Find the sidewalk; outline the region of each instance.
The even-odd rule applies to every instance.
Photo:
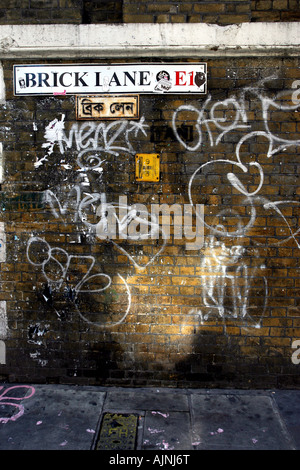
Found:
[[[300,390],[231,390],[131,388],[54,385],[26,385],[2,383],[0,391],[0,450],[116,450],[151,451],[240,450],[300,450]]]

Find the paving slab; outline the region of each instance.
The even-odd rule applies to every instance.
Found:
[[[3,396],[0,405],[2,409],[1,417],[5,419],[0,424],[0,450],[87,450],[91,449],[105,396],[105,392],[94,391],[90,388],[68,387],[56,385],[32,385],[33,390],[21,388],[22,386],[13,387],[5,385],[0,392],[3,393],[3,388],[9,391]],[[23,407],[23,411],[14,405],[16,404]],[[25,396],[26,391],[28,398],[18,399]]]
[[[196,395],[198,394],[191,395],[193,431],[193,438],[197,443],[196,449],[243,450],[291,450],[293,446],[274,408],[271,397],[262,395],[244,394],[231,394],[226,392],[221,395]]]
[[[131,448],[135,446],[135,451],[151,450],[156,452],[204,450],[285,450],[300,449],[300,390],[247,390],[187,389],[125,388],[64,385],[24,385],[0,384],[0,450],[96,450],[103,430],[103,419],[106,413],[113,413],[113,423],[106,431],[107,443],[112,436],[114,446],[125,448],[127,444],[124,439],[132,438]],[[137,418],[131,429],[127,423],[115,423],[115,413],[122,418],[132,414]]]
[[[131,411],[134,410],[169,411],[189,411],[189,405],[188,398],[186,393],[175,393],[171,391],[169,392],[153,389],[139,389],[135,390],[113,390],[109,392],[105,401],[104,408],[107,410],[121,410],[119,411],[127,410]]]
[[[145,415],[143,437],[141,449],[144,450],[166,450],[170,451],[175,450],[192,450],[191,440],[190,415],[186,412],[168,412],[161,413],[159,412],[147,411]]]
[[[276,403],[278,407],[279,412],[283,420],[288,431],[291,435],[295,444],[295,447],[300,450],[300,391],[294,390],[285,390],[287,391],[279,390],[281,391],[272,392],[272,396]]]

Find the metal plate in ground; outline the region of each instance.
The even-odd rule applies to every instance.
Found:
[[[130,414],[104,413],[98,440],[96,446],[96,450],[134,450],[136,445],[138,417],[137,415]]]

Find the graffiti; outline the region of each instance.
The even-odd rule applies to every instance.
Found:
[[[296,365],[300,364],[300,340],[295,340],[294,342],[293,340],[292,347],[294,349],[296,349],[292,355],[292,363]],[[295,348],[299,348],[297,349]]]
[[[101,216],[96,228],[96,234],[99,239],[108,239],[121,253],[125,255],[134,266],[139,269],[144,269],[154,261],[163,251],[167,241],[167,237],[163,229],[159,228],[158,218],[149,213],[146,206],[138,204],[131,206],[127,206],[127,197],[121,197],[119,203],[115,204],[108,204],[104,195],[101,204],[97,209],[97,214]],[[120,245],[114,241],[114,238],[126,239],[134,241],[139,240],[146,240],[152,238],[159,238],[160,233],[162,236],[162,244],[155,254],[149,256],[146,264],[142,265],[136,262],[134,258],[130,254],[128,250],[126,250]],[[116,213],[115,209],[119,209],[119,218]]]
[[[150,142],[154,142],[157,143],[168,140],[172,140],[172,141],[176,138],[172,127],[167,125],[161,126],[151,126],[150,131],[151,131]],[[193,126],[189,125],[181,124],[181,126],[176,128],[176,135],[178,135],[186,142],[192,142],[194,137],[193,134]]]
[[[132,134],[135,138],[140,133],[146,136],[146,128],[148,127],[143,116],[137,121],[116,120],[106,125],[103,121],[99,125],[94,122],[86,122],[80,125],[74,123],[69,131],[68,137],[65,131],[65,115],[62,115],[61,120],[55,119],[49,123],[45,130],[44,137],[46,141],[41,147],[47,149],[46,155],[35,163],[36,168],[43,164],[53,152],[56,145],[57,145],[61,154],[64,154],[66,149],[71,149],[74,142],[76,148],[79,153],[77,161],[81,168],[85,168],[90,168],[89,162],[97,160],[97,164],[93,168],[99,168],[100,162],[97,153],[106,152],[118,156],[120,151],[132,154],[136,153],[130,140]],[[88,165],[86,167],[82,161],[82,157],[92,150],[94,155],[88,155]]]
[[[29,262],[40,269],[47,282],[47,286],[43,293],[44,301],[54,309],[59,318],[60,314],[53,304],[52,293],[53,289],[58,292],[64,287],[68,294],[68,299],[71,300],[77,312],[82,319],[97,326],[114,326],[124,321],[130,309],[131,297],[127,282],[119,273],[117,275],[124,285],[127,296],[127,308],[121,315],[121,319],[115,322],[105,323],[99,323],[91,321],[84,316],[78,307],[78,298],[80,294],[89,293],[87,294],[104,292],[112,286],[112,280],[110,276],[103,273],[91,274],[95,264],[95,258],[90,255],[71,255],[64,249],[57,247],[52,248],[43,238],[37,237],[31,237],[28,242],[27,247],[27,257]],[[83,276],[81,272],[76,276],[80,278],[74,281],[74,270],[77,264],[82,268],[84,265],[88,270]]]
[[[248,87],[243,89],[239,98],[234,96],[222,101],[214,103],[209,110],[208,105],[212,103],[210,95],[200,110],[192,106],[186,105],[180,106],[173,115],[173,129],[178,141],[189,151],[198,151],[203,143],[203,129],[207,131],[208,140],[211,147],[217,146],[230,131],[243,131],[248,133],[240,137],[235,147],[235,159],[218,159],[205,162],[196,169],[189,180],[188,191],[190,203],[194,208],[194,188],[203,176],[211,172],[217,172],[217,166],[222,165],[222,172],[228,168],[226,176],[229,183],[241,195],[245,197],[241,204],[248,207],[248,219],[242,218],[231,209],[226,209],[229,216],[234,215],[238,221],[236,230],[225,232],[207,223],[202,219],[203,224],[216,235],[220,236],[237,237],[245,235],[253,226],[256,219],[257,210],[256,206],[260,205],[266,210],[280,217],[288,229],[290,235],[276,243],[281,243],[293,238],[299,249],[300,247],[296,237],[299,233],[300,229],[293,230],[284,213],[283,204],[288,205],[292,204],[299,205],[299,201],[287,200],[271,201],[267,198],[262,196],[261,191],[264,185],[264,173],[262,165],[251,155],[247,158],[243,154],[244,148],[259,139],[264,139],[266,150],[265,156],[270,159],[273,155],[286,150],[289,146],[300,146],[300,140],[289,140],[279,136],[270,130],[269,117],[270,113],[276,110],[289,113],[298,111],[300,104],[286,105],[279,101],[287,95],[289,98],[290,92],[281,92],[273,99],[268,97],[262,90],[265,80],[254,87]],[[194,145],[189,145],[182,139],[177,131],[177,121],[181,111],[188,111],[197,117],[195,127],[198,136]],[[247,94],[254,94],[261,106],[263,130],[252,130],[248,120],[246,98]],[[253,186],[250,191],[241,180],[242,175],[248,176],[255,175]],[[222,111],[220,116],[218,111]],[[270,77],[268,80],[276,77]]]
[[[82,190],[80,185],[75,185],[70,189],[66,197],[66,201],[63,205],[53,191],[47,190],[44,192],[43,199],[44,204],[49,204],[53,216],[57,219],[61,217],[64,224],[68,223],[64,217],[73,209],[74,213],[72,220],[73,222],[77,222],[78,218],[78,211],[80,211],[80,205],[82,194]]]
[[[295,89],[296,89],[292,94],[292,102],[297,105],[298,104],[300,104],[300,100],[299,97],[300,93],[300,89],[297,87],[300,87],[300,80],[297,80],[292,83],[292,88]]]
[[[106,240],[110,242],[121,252],[127,256],[134,266],[140,269],[145,268],[163,251],[166,244],[166,235],[163,229],[159,225],[157,216],[148,211],[146,205],[138,204],[128,205],[127,196],[120,196],[118,202],[107,202],[105,193],[90,193],[86,191],[82,191],[81,185],[74,185],[67,195],[65,203],[61,204],[59,198],[50,190],[46,190],[44,194],[44,203],[49,204],[51,211],[55,218],[61,218],[66,225],[68,218],[75,222],[79,221],[88,229],[88,233],[95,235],[101,240]],[[154,256],[150,257],[146,265],[142,265],[136,262],[132,256],[124,248],[114,241],[117,237],[121,240],[144,240],[152,238],[157,239],[161,237],[162,241],[162,245]],[[88,217],[91,216],[92,220]]]
[[[250,162],[248,166],[257,168],[260,180],[255,190],[249,193],[246,188],[237,176],[232,172],[227,172],[227,178],[230,183],[240,194],[246,196],[241,201],[241,205],[248,208],[248,215],[243,217],[232,209],[229,208],[219,213],[219,216],[225,217],[228,216],[235,217],[237,221],[237,229],[225,232],[205,222],[204,217],[200,221],[217,236],[238,237],[245,235],[254,225],[256,218],[257,211],[256,206],[261,205],[266,211],[271,210],[275,215],[278,214],[288,229],[290,235],[285,237],[281,240],[273,241],[274,244],[281,244],[293,238],[298,248],[300,248],[300,245],[296,238],[300,231],[300,227],[294,231],[288,221],[280,207],[281,206],[299,205],[300,202],[291,200],[277,201],[270,201],[265,197],[258,194],[263,186],[264,178],[263,170],[260,164],[256,162]],[[197,178],[205,175],[205,169],[211,169],[221,163],[223,164],[223,168],[228,165],[229,168],[234,167],[239,168],[245,173],[249,170],[239,161],[225,160],[221,159],[205,163],[196,170],[190,179],[188,191],[191,205],[195,207],[193,200],[193,184],[197,184]]]
[[[108,230],[111,226],[108,222],[107,214],[119,209],[119,218],[115,215],[115,221],[121,239],[135,240],[148,238],[149,234],[159,230],[157,223],[150,216],[147,211],[142,212],[122,201],[107,203],[105,192],[96,192],[89,189],[90,185],[89,171],[97,172],[101,179],[103,172],[103,164],[108,156],[118,155],[120,151],[134,154],[135,150],[130,140],[131,136],[137,137],[139,133],[146,135],[146,125],[143,117],[138,121],[114,121],[108,124],[103,123],[87,122],[80,124],[74,123],[67,134],[65,130],[65,116],[61,115],[61,119],[54,119],[47,126],[44,134],[45,142],[41,147],[46,150],[45,156],[35,163],[36,168],[43,164],[56,149],[62,154],[67,150],[75,146],[77,153],[76,163],[79,167],[80,177],[84,179],[78,184],[73,185],[66,195],[63,203],[53,190],[45,190],[44,195],[44,203],[49,205],[53,216],[57,219],[61,218],[64,224],[71,222],[83,224],[82,234],[86,234],[107,240],[131,261],[136,268],[146,268],[159,254],[163,249],[166,242],[163,238],[162,246],[156,254],[152,255],[146,265],[141,266],[128,251],[113,240],[113,234]],[[31,237],[27,246],[27,257],[29,262],[40,269],[47,283],[43,293],[43,301],[54,310],[60,319],[61,314],[55,306],[54,296],[66,289],[68,300],[72,302],[79,316],[85,321],[101,327],[117,325],[124,321],[130,309],[131,301],[131,295],[128,284],[121,274],[117,272],[117,278],[123,283],[126,296],[126,306],[118,321],[106,322],[89,320],[79,307],[79,301],[83,294],[102,294],[112,288],[112,277],[102,272],[92,274],[96,261],[95,256],[73,255],[61,248],[51,247],[42,237]],[[70,281],[73,269],[76,264],[85,266],[86,273],[76,280]],[[145,228],[149,233],[142,232],[137,237],[133,228],[138,226]]]
[[[257,136],[264,136],[269,142],[267,156],[269,157],[278,152],[285,149],[289,146],[300,145],[300,140],[291,140],[285,139],[271,132],[269,125],[269,115],[273,107],[274,108],[281,111],[296,111],[300,105],[298,102],[290,106],[276,102],[290,92],[281,92],[273,99],[268,97],[262,90],[265,82],[278,78],[274,76],[266,78],[253,87],[246,87],[242,90],[240,98],[233,96],[223,101],[219,101],[215,103],[208,109],[212,99],[209,95],[200,110],[194,106],[188,105],[181,105],[175,112],[172,119],[172,124],[174,133],[178,141],[189,151],[197,151],[203,142],[203,133],[202,128],[206,129],[211,147],[219,144],[225,135],[234,130],[239,130],[248,129],[249,133],[242,139],[248,139]],[[195,128],[198,136],[193,146],[187,145],[178,131],[177,124],[180,112],[186,112],[186,111],[197,116]],[[246,95],[252,93],[261,105],[263,127],[264,131],[251,131],[251,126],[248,121]],[[217,132],[212,132],[212,127],[216,128]]]
[[[270,77],[253,87],[247,87],[242,90],[239,97],[234,95],[223,101],[213,102],[210,95],[200,109],[189,105],[180,106],[174,113],[172,123],[174,135],[187,151],[196,152],[208,145],[213,148],[219,145],[229,133],[235,131],[235,158],[212,159],[201,164],[194,171],[188,183],[188,194],[191,206],[195,207],[195,199],[210,176],[225,172],[226,178],[234,193],[240,195],[240,205],[243,209],[227,206],[214,215],[215,224],[205,221],[203,216],[201,221],[211,234],[203,254],[201,269],[201,278],[204,308],[197,311],[202,322],[216,315],[223,319],[225,327],[225,319],[242,319],[245,325],[259,328],[266,308],[268,291],[266,278],[259,274],[259,267],[252,268],[251,274],[247,265],[242,259],[244,249],[238,243],[227,249],[224,242],[217,241],[217,237],[221,239],[238,239],[250,233],[256,222],[258,208],[270,212],[281,220],[281,224],[288,229],[272,244],[280,244],[293,239],[299,249],[300,247],[297,237],[300,231],[299,227],[293,227],[285,214],[285,207],[299,206],[300,202],[292,200],[271,200],[262,194],[265,181],[264,169],[257,157],[250,154],[251,144],[259,139],[264,143],[264,155],[268,159],[290,147],[300,145],[300,140],[290,140],[271,130],[270,117],[274,111],[286,112],[291,120],[291,114],[298,111],[300,104],[295,98],[296,91],[292,95],[292,105],[286,104],[291,98],[291,91],[280,92],[273,98],[268,97],[264,90],[265,82],[277,77]],[[249,302],[251,285],[260,279],[264,299],[259,320],[249,314]],[[247,95],[254,96],[260,106],[262,130],[253,130],[249,115],[249,104],[246,100]],[[190,114],[189,122],[194,121],[195,137],[193,143],[186,141],[179,132],[180,113]],[[258,246],[260,240],[255,240]]]
[[[23,404],[14,403],[17,401],[28,399],[32,397],[35,393],[35,388],[32,386],[21,385],[23,386],[15,386],[5,389],[0,395],[0,404],[1,414],[5,409],[7,412],[7,414],[11,415],[11,411],[9,411],[9,407],[13,407],[17,409],[17,413],[11,416],[7,417],[0,417],[0,422],[5,424],[10,421],[15,421],[23,415],[25,410]],[[30,392],[29,394],[21,397],[15,396],[9,396],[8,393],[10,393],[14,390],[21,390],[27,393]],[[3,386],[0,386],[0,390],[3,389]]]
[[[202,323],[216,315],[223,319],[226,331],[226,319],[236,320],[240,320],[243,326],[251,326],[259,329],[266,308],[267,296],[267,282],[266,278],[258,273],[259,268],[255,266],[250,269],[244,257],[246,250],[242,245],[234,245],[228,248],[224,242],[217,241],[217,239],[212,235],[206,245],[201,265],[201,277],[203,297],[204,309],[197,311]],[[256,281],[261,280],[261,296],[263,304],[260,310],[259,319],[252,318],[249,312],[250,306],[250,290],[252,287],[252,281]]]
[[[233,95],[224,100],[213,102],[210,94],[200,107],[185,105],[179,106],[173,115],[172,126],[151,127],[150,142],[175,138],[187,152],[201,152],[206,145],[213,149],[225,141],[230,133],[235,135],[233,155],[223,158],[213,158],[198,165],[190,177],[187,190],[190,207],[194,209],[196,220],[210,232],[200,265],[203,302],[203,309],[197,312],[202,322],[216,315],[223,320],[239,320],[258,329],[266,307],[268,291],[266,279],[260,271],[262,267],[246,264],[244,247],[237,241],[230,249],[217,239],[238,239],[248,234],[255,225],[259,208],[279,218],[288,232],[275,242],[281,244],[292,238],[300,249],[297,238],[300,228],[294,228],[285,214],[285,206],[298,206],[300,202],[292,200],[272,200],[263,193],[265,181],[264,167],[259,158],[251,154],[251,145],[258,140],[263,141],[263,155],[268,159],[289,148],[300,144],[300,140],[287,139],[271,127],[271,114],[277,111],[289,114],[296,112],[300,105],[297,100],[291,105],[287,104],[286,94],[290,98],[291,92],[282,92],[271,98],[265,92],[265,83],[277,77],[269,77],[253,86],[243,88],[238,95]],[[123,152],[131,154],[136,153],[130,137],[147,136],[144,116],[138,121],[114,121],[108,124],[91,122],[74,123],[66,133],[63,114],[60,119],[53,119],[46,128],[44,136],[46,142],[42,146],[46,151],[46,155],[34,165],[40,166],[56,149],[63,155],[68,149],[75,148],[77,152],[76,163],[83,181],[68,188],[62,199],[54,190],[45,190],[44,201],[50,208],[52,215],[66,224],[70,221],[82,224],[85,231],[93,236],[110,243],[125,256],[136,269],[147,268],[163,251],[168,237],[158,225],[158,218],[143,205],[129,205],[126,197],[120,197],[118,202],[108,201],[106,191],[92,191],[88,171],[97,172],[102,183],[105,159]],[[69,296],[83,319],[87,320],[78,307],[78,296],[83,293],[101,293],[111,288],[112,278],[104,273],[91,274],[96,262],[95,256],[70,254],[64,249],[50,246],[42,237],[31,237],[27,247],[27,256],[30,263],[39,268],[47,282],[47,288],[44,292],[44,301],[53,306],[53,291],[60,291],[68,280],[71,265],[84,263],[87,272],[72,283],[72,292]],[[211,219],[205,220],[203,211],[197,211],[196,197],[200,194],[200,189],[210,176],[221,172],[225,175],[232,194],[237,194],[240,199],[236,207],[228,204],[214,215],[215,225]],[[158,233],[162,239],[162,245],[148,257],[146,263],[140,264],[128,249],[115,242],[117,232],[120,239],[129,241],[146,240]],[[251,289],[258,281],[263,300],[258,319],[250,314],[252,308],[249,304]],[[254,127],[250,117],[249,102],[253,97],[258,104],[261,128]],[[130,290],[124,278],[118,273],[127,293],[127,306],[119,321],[111,324],[118,324],[126,318],[130,307]],[[221,220],[234,219],[235,223],[219,224]],[[260,258],[255,250],[251,257]],[[40,244],[39,251],[32,248]],[[201,249],[202,245],[191,249]]]
[[[91,193],[82,190],[81,185],[74,185],[65,197],[63,205],[51,189],[44,192],[44,203],[49,205],[52,213],[56,219],[61,218],[66,225],[68,218],[75,222],[81,221],[86,228],[100,239],[113,241],[114,239],[127,240],[163,239],[162,246],[157,254],[150,260],[149,264],[163,251],[167,241],[170,237],[171,224],[171,213],[174,213],[174,239],[180,239],[184,237],[189,240],[195,239],[194,243],[186,243],[186,250],[199,249],[203,243],[203,223],[199,224],[200,217],[196,219],[196,228],[192,231],[192,209],[190,204],[184,204],[183,211],[180,204],[151,204],[150,210],[143,204],[128,205],[127,196],[120,196],[117,202],[107,202],[106,193]],[[116,248],[124,253],[137,268],[147,267],[136,264],[129,254],[116,244]],[[203,205],[196,204],[196,211],[203,216],[204,212]],[[162,215],[163,229],[159,223],[159,217],[160,213]],[[92,223],[89,216],[93,219]]]

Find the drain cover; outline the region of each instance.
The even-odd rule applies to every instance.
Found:
[[[138,415],[128,414],[104,413],[98,440],[96,446],[96,450],[134,450],[135,448],[137,431]]]

